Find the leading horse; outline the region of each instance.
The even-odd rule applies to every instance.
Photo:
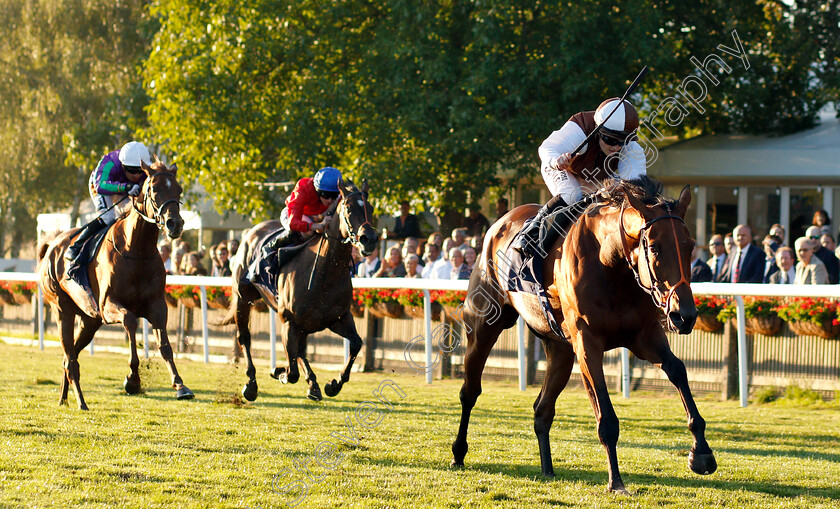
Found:
[[[705,424],[691,395],[684,364],[672,353],[662,324],[663,314],[669,328],[684,334],[691,332],[697,313],[689,283],[691,253],[694,243],[683,220],[691,198],[687,187],[676,202],[661,196],[661,184],[646,177],[633,181],[613,182],[605,197],[607,201],[588,208],[569,230],[565,240],[557,241],[543,264],[545,284],[552,314],[566,338],[554,332],[534,295],[508,291],[502,272],[507,263],[504,254],[516,234],[537,209],[535,205],[518,206],[493,225],[486,236],[479,267],[471,277],[464,320],[468,333],[463,385],[460,394],[462,412],[458,434],[452,446],[454,467],[462,467],[468,449],[467,434],[470,414],[481,391],[481,377],[488,356],[502,331],[514,325],[520,314],[542,342],[547,356],[546,378],[534,405],[534,427],[538,442],[543,476],[554,476],[548,435],[555,415],[555,401],[568,382],[577,355],[582,378],[596,416],[598,436],[608,455],[609,476],[608,487],[612,492],[627,493],[619,471],[616,450],[620,424],[611,403],[603,371],[604,352],[626,346],[634,355],[661,367],[680,394],[688,419],[688,428],[695,439],[688,458],[690,469],[699,474],[712,474],[718,465],[705,438]],[[489,320],[485,310],[498,310]]]
[[[349,179],[339,183],[340,198],[332,207],[337,210],[337,218],[331,221],[320,241],[314,237],[306,247],[280,269],[276,295],[262,290],[242,277],[259,252],[262,240],[283,226],[277,220],[266,221],[255,226],[245,234],[233,262],[232,273],[234,291],[229,314],[219,325],[237,323],[236,339],[246,353],[248,381],[241,392],[248,401],[254,401],[258,394],[256,372],[251,353],[251,337],[249,325],[251,307],[262,298],[277,312],[281,322],[280,332],[288,363],[286,367],[278,368],[273,375],[285,383],[296,383],[300,376],[299,363],[309,385],[307,396],[314,401],[322,400],[320,388],[307,359],[307,335],[327,329],[350,341],[350,356],[338,380],[332,380],[324,389],[328,397],[336,396],[349,378],[351,369],[362,344],[351,313],[352,287],[350,265],[352,261],[351,250],[353,244],[366,256],[376,249],[379,237],[377,231],[370,222],[374,210],[367,199],[369,186],[365,180],[360,190]]]
[[[136,332],[139,318],[146,318],[154,330],[161,354],[169,369],[173,386],[179,399],[191,399],[194,395],[184,384],[177,371],[166,331],[167,311],[164,296],[166,274],[162,260],[157,250],[157,240],[162,227],[170,239],[179,237],[183,228],[179,202],[182,190],[176,178],[177,166],[168,167],[157,159],[151,166],[140,164],[146,176],[139,195],[131,200],[131,212],[119,220],[107,231],[100,247],[86,269],[92,293],[89,297],[77,284],[65,280],[67,265],[64,255],[79,229],[70,230],[40,246],[38,258],[40,281],[44,296],[56,315],[65,356],[60,403],[67,403],[68,383],[73,387],[80,409],[87,410],[80,384],[79,354],[91,341],[102,323],[121,323],[129,337],[131,354],[130,373],[123,384],[126,392],[132,395],[140,391],[139,360],[136,349]],[[81,326],[74,341],[75,316],[80,316]]]

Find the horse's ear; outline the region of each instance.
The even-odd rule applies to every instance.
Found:
[[[147,175],[147,176],[151,174],[152,170],[150,166],[148,165],[141,159],[140,163],[141,168]]]
[[[360,189],[360,190],[367,198],[369,190],[369,186],[367,180],[367,179],[363,179],[362,185]]]
[[[680,194],[679,199],[674,211],[675,214],[684,219],[689,205],[691,201],[691,195],[690,188],[687,184],[682,190]]]
[[[177,173],[178,169],[177,165],[178,164],[174,163],[169,167],[169,170],[173,175]]]

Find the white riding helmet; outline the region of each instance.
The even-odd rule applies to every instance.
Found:
[[[618,136],[631,134],[639,125],[638,114],[632,104],[625,100],[619,104],[620,98],[616,97],[603,101],[599,106],[595,112],[594,119],[597,124],[602,124],[614,109],[616,110],[605,124],[602,129],[609,134],[619,135]]]
[[[151,164],[148,150],[145,145],[139,142],[133,141],[125,144],[121,149],[119,153],[119,159],[123,166],[141,167],[141,161],[142,161],[149,165]]]

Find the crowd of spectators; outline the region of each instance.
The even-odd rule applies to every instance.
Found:
[[[231,275],[230,262],[231,257],[235,254],[239,246],[239,241],[234,239],[214,245],[208,249],[202,248],[197,251],[192,251],[189,243],[183,240],[176,240],[171,242],[162,242],[157,246],[167,274],[180,275],[209,275],[222,277]],[[206,264],[205,258],[210,258]]]
[[[806,231],[805,236],[792,240],[792,247],[785,245],[785,230],[780,224],[774,224],[761,242],[761,247],[754,244],[750,227],[746,225],[739,225],[730,233],[713,235],[709,242],[709,257],[705,262],[700,259],[697,248],[692,255],[692,281],[703,282],[709,281],[739,283],[796,284],[837,284],[840,280],[840,252],[831,231],[831,221],[826,211],[820,210],[814,214],[812,224]]]

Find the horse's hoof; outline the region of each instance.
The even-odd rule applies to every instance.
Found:
[[[543,479],[548,480],[554,480],[556,477],[554,472],[552,471],[548,472],[544,472],[542,473]]]
[[[90,410],[89,409],[87,405],[83,403],[79,405],[79,410],[86,411]]]
[[[178,400],[187,400],[192,399],[195,397],[193,393],[190,389],[183,385],[181,385],[176,392],[176,396]]]
[[[450,468],[455,469],[461,469],[465,468],[465,466],[463,461],[458,461],[453,459],[451,463],[450,464]]]
[[[277,367],[272,371],[268,374],[273,378],[279,380],[280,375],[285,372],[285,368],[281,367]]]
[[[137,380],[132,379],[130,376],[126,376],[124,383],[124,388],[127,394],[132,395],[136,394],[140,392],[140,384],[139,379]]]
[[[307,397],[311,400],[316,401],[320,401],[323,399],[321,391],[319,386],[317,383],[313,382],[310,386],[307,392]]]
[[[324,391],[328,397],[334,397],[340,393],[342,386],[335,380],[333,380],[325,386]]]
[[[257,384],[255,380],[251,380],[243,387],[242,392],[243,397],[248,401],[252,402],[256,400],[258,395],[258,388]]]
[[[620,487],[612,488],[610,490],[613,494],[624,496],[629,496],[631,495],[629,491],[623,486]]]
[[[697,454],[691,451],[688,457],[689,466],[692,471],[700,475],[708,475],[713,473],[716,471],[717,467],[716,461],[713,453]]]

